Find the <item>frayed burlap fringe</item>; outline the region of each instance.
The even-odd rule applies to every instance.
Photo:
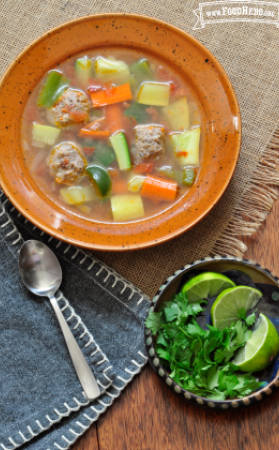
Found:
[[[228,254],[235,256],[243,256],[247,248],[245,244],[235,236],[250,236],[257,232],[257,231],[266,218],[272,208],[274,200],[277,198],[279,190],[279,131],[276,131],[273,136],[262,155],[248,187],[243,196],[239,204],[232,213],[230,221],[220,237],[215,243],[211,252],[213,255]]]

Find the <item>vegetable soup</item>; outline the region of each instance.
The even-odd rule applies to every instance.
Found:
[[[197,97],[190,86],[172,67],[151,55],[133,50],[115,48],[94,50],[70,58],[49,71],[39,83],[31,94],[24,111],[21,130],[22,146],[29,169],[38,187],[61,207],[90,220],[105,222],[124,222],[138,220],[155,215],[170,207],[184,195],[191,195],[191,187],[197,180],[202,159],[201,123],[205,120]]]

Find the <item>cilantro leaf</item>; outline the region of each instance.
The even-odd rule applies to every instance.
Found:
[[[219,376],[218,372],[217,365],[212,365],[208,372],[207,379],[207,385],[208,389],[212,390],[216,387],[218,386],[218,376]]]
[[[226,393],[215,389],[213,392],[214,393],[209,393],[207,396],[208,399],[212,400],[221,401],[226,399]]]
[[[233,339],[232,341],[234,346],[241,346],[245,342],[244,339],[245,333],[247,329],[245,325],[240,321],[238,321],[231,327],[233,335]]]
[[[196,321],[187,325],[186,328],[188,334],[194,337],[203,336],[207,335],[206,334],[206,331],[201,328]]]
[[[170,361],[170,355],[169,351],[165,348],[158,346],[156,346],[156,351],[160,359],[161,358],[165,360]]]
[[[171,305],[164,308],[164,312],[165,316],[167,322],[171,322],[180,316],[181,310],[177,304],[176,303],[172,303]]]
[[[251,314],[246,318],[246,312],[245,308],[242,308],[238,310],[238,314],[241,319],[246,323],[247,327],[251,326],[255,323],[256,317],[256,316],[255,312]]]
[[[229,348],[220,348],[216,350],[214,357],[214,361],[219,364],[223,362],[226,363],[231,359],[234,353],[234,350]]]
[[[145,322],[146,327],[150,329],[153,335],[156,335],[157,331],[160,329],[163,323],[162,316],[162,314],[160,313],[150,312]]]
[[[246,318],[245,322],[246,320],[246,325],[249,326],[253,325],[254,324],[256,319],[256,315],[255,312],[251,314]]]
[[[172,322],[164,325],[164,336],[170,340],[175,340],[180,333],[181,331],[179,327],[176,323]]]
[[[255,313],[246,318],[246,311],[242,307],[238,312],[240,319],[229,327],[220,330],[209,324],[205,330],[198,324],[196,317],[203,311],[202,306],[205,300],[189,303],[186,293],[180,293],[161,305],[158,313],[151,312],[145,322],[147,327],[151,329],[153,335],[157,335],[156,346],[156,351],[163,365],[169,370],[171,378],[185,389],[212,400],[224,400],[228,398],[233,398],[246,396],[260,387],[261,383],[250,374],[239,373],[236,365],[231,362],[238,349],[251,337],[251,330],[247,329],[255,322]]]
[[[157,345],[160,344],[165,347],[167,347],[169,344],[164,335],[162,331],[159,330],[158,333],[157,340],[156,338],[156,343]]]
[[[187,335],[182,329],[180,329],[181,331],[176,334],[174,344],[181,347],[183,349],[191,345],[192,339],[189,337]]]
[[[237,312],[238,316],[242,319],[245,320],[246,316],[246,309],[244,308],[240,308]]]
[[[195,316],[196,316],[202,312],[203,310],[200,304],[201,303],[196,302],[194,303],[192,303],[191,306],[193,312]]]

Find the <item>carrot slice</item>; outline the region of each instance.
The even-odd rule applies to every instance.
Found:
[[[120,131],[124,131],[123,110],[120,104],[112,104],[114,105],[110,105],[105,108],[106,121],[107,127],[108,127],[111,134],[113,134]]]
[[[148,173],[152,171],[153,169],[153,163],[140,163],[136,165],[133,170],[134,173]]]
[[[99,122],[101,122],[106,118],[104,117],[100,118],[99,118],[90,123],[84,127],[82,128],[86,129],[95,130],[93,131],[99,130],[100,126],[101,128],[101,123]]]
[[[168,201],[172,201],[175,199],[178,192],[178,185],[176,182],[167,180],[152,176],[147,176],[144,181],[140,194],[143,196],[148,197],[152,199],[156,198],[157,199]]]
[[[109,131],[89,130],[91,129],[82,128],[81,130],[80,128],[79,135],[81,137],[92,137],[98,139],[106,138],[110,135]]]
[[[88,114],[86,112],[73,109],[70,109],[69,111],[69,115],[71,119],[75,121],[77,123],[81,122],[88,117]]]
[[[109,89],[99,91],[90,93],[93,107],[97,107],[109,105],[121,102],[132,99],[132,95],[129,82],[117,87],[113,87]]]

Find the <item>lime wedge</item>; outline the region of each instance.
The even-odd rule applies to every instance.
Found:
[[[279,349],[279,337],[276,329],[270,320],[264,315],[260,314],[256,327],[252,334],[251,338],[246,342],[245,346],[240,349],[232,362],[237,365],[242,372],[257,372],[266,368],[274,359],[278,353]]]
[[[239,319],[238,311],[242,308],[244,308],[246,312],[257,305],[258,301],[262,297],[262,293],[258,290],[254,288],[245,286],[238,286],[224,290],[220,293],[213,304],[211,310],[211,317],[213,325],[221,330],[225,328],[230,326],[231,324]]]
[[[191,279],[183,286],[182,291],[187,293],[189,302],[193,302],[201,299],[205,299],[217,295],[225,289],[235,286],[235,284],[227,277],[219,273],[211,272],[205,272],[196,276]]]

